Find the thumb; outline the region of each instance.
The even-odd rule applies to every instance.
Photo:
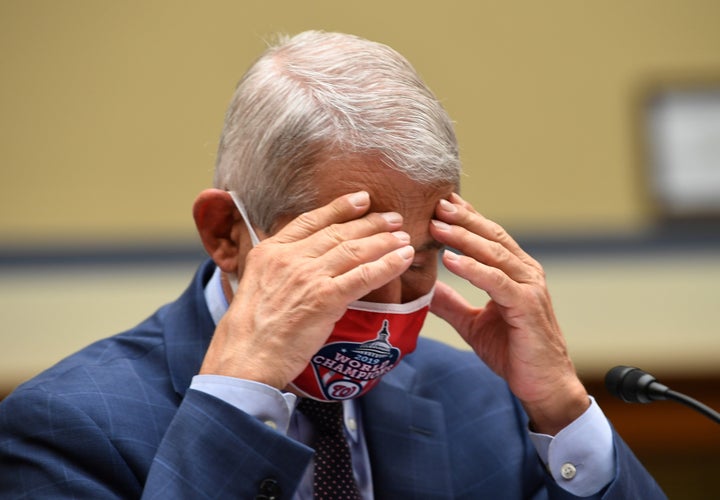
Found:
[[[450,286],[443,282],[437,281],[435,287],[435,291],[430,306],[430,311],[447,322],[463,337],[468,328],[469,323],[476,314],[481,310],[473,306],[459,293]]]

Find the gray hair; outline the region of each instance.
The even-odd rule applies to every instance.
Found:
[[[235,191],[243,202],[253,223],[266,232],[271,232],[275,222],[283,215],[296,215],[316,207],[316,191],[313,185],[314,168],[326,161],[363,155],[377,158],[384,164],[423,184],[459,185],[460,167],[456,136],[449,116],[406,59],[388,46],[345,34],[308,31],[290,38],[283,37],[278,45],[270,47],[251,67],[238,84],[227,112],[216,163],[215,184],[217,188]]]

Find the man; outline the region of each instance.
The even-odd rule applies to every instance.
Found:
[[[268,50],[243,77],[230,104],[219,150],[214,189],[203,191],[194,204],[194,218],[210,260],[202,266],[185,294],[130,331],[86,348],[17,389],[0,407],[0,497],[147,498],[311,498],[326,491],[325,468],[340,459],[325,459],[323,441],[329,431],[313,420],[310,401],[318,400],[323,409],[343,407],[344,434],[331,445],[349,451],[349,498],[569,498],[592,495],[604,498],[664,498],[662,492],[613,430],[576,375],[552,309],[541,266],[525,253],[501,227],[485,218],[458,195],[460,167],[453,127],[445,112],[405,59],[388,47],[345,35],[308,31]],[[448,321],[473,349],[464,353],[417,336],[427,309]],[[439,258],[447,269],[488,292],[492,300],[483,308],[473,307],[436,277]]]

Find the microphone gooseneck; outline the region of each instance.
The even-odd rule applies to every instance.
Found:
[[[627,366],[616,366],[607,372],[605,379],[606,388],[612,395],[626,402],[633,403],[648,403],[661,400],[672,400],[685,405],[703,414],[716,422],[720,424],[720,413],[698,401],[684,394],[672,390],[657,381],[654,376],[638,368]]]

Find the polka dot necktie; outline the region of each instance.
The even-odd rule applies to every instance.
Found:
[[[315,439],[313,445],[315,449],[313,482],[314,498],[320,500],[360,500],[360,495],[353,474],[350,450],[344,434],[342,404],[321,402],[310,399],[302,399],[298,405],[298,409],[312,422],[315,432]]]

